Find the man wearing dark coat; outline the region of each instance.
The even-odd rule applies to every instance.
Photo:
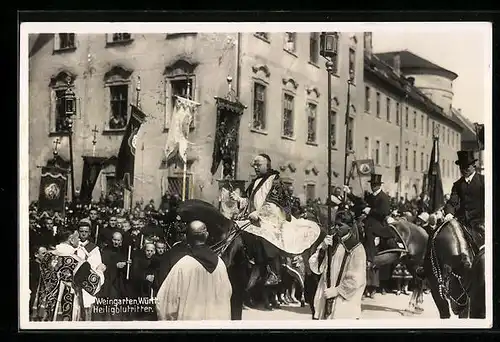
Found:
[[[455,164],[459,166],[462,177],[453,184],[450,198],[445,205],[443,209],[445,215],[445,221],[454,217],[466,227],[466,236],[470,235],[477,248],[484,246],[485,197],[484,176],[476,172],[476,165],[477,159],[474,155],[474,151],[457,151],[458,159]],[[471,231],[467,234],[467,230]]]
[[[365,197],[365,201],[368,206],[363,209],[363,213],[367,215],[364,223],[365,243],[365,247],[367,255],[367,260],[369,264],[372,264],[377,251],[375,243],[375,236],[385,240],[387,248],[398,248],[393,240],[394,234],[391,229],[385,222],[387,217],[390,213],[390,199],[388,195],[382,191],[381,185],[382,185],[381,175],[377,174],[372,174],[370,179],[372,193]],[[345,186],[344,190],[347,191],[349,197],[355,203],[361,201],[356,196],[352,195],[349,188]]]
[[[126,278],[127,268],[127,251],[122,247],[123,237],[120,232],[114,232],[112,239],[112,245],[105,247],[102,251],[102,261],[106,268],[104,272],[105,282],[97,296],[98,298],[113,299],[123,299],[129,296],[127,289],[127,282]],[[113,321],[121,321],[130,319],[130,315],[126,311],[115,313],[109,312],[97,317],[98,320]]]
[[[138,250],[134,255],[132,262],[131,279],[131,289],[135,298],[149,298],[152,300],[147,304],[148,310],[144,307],[134,314],[136,320],[156,320],[156,313],[153,299],[156,295],[157,289],[155,280],[158,276],[158,260],[154,258],[155,250],[155,245],[151,242],[146,242],[142,250]]]

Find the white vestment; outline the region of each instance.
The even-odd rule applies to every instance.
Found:
[[[88,241],[82,242],[81,241],[79,247],[75,250],[77,250],[77,254],[81,259],[85,260],[89,263],[92,270],[99,274],[101,282],[100,285],[101,287],[105,281],[103,271],[97,271],[97,267],[102,263],[101,254],[99,249],[97,246],[89,252],[85,248]],[[89,308],[95,303],[96,297],[91,295],[83,289],[83,303],[85,308]]]
[[[362,243],[355,246],[347,257],[339,285],[337,286],[338,294],[335,298],[332,308],[332,312],[328,319],[359,319],[361,315],[361,303],[362,297],[366,284],[366,253]],[[325,304],[324,290],[326,289],[327,258],[326,254],[320,266],[318,263],[318,257],[320,248],[309,258],[309,264],[312,272],[321,276],[318,285],[314,299],[315,319],[323,319]],[[331,287],[335,287],[338,277],[344,255],[346,250],[341,243],[331,258]]]
[[[159,290],[157,296],[157,311],[159,320],[231,320],[231,305],[230,301],[232,293],[232,287],[228,277],[226,266],[220,257],[218,257],[218,263],[214,271],[210,273],[193,257],[186,255],[176,263],[166,277]]]

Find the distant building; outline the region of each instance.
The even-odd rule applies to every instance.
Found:
[[[461,109],[457,109],[453,108],[453,119],[462,126],[463,129],[461,143],[461,150],[468,150],[477,151],[478,161],[478,169],[482,171],[484,170],[484,151],[478,144],[478,138],[476,130],[476,124],[467,119],[462,113]]]
[[[137,34],[131,33],[79,34],[67,33],[30,35],[29,108],[30,200],[37,200],[40,174],[36,166],[45,165],[52,156],[53,140],[60,137],[59,156],[69,161],[68,141],[62,129],[63,110],[61,100],[69,76],[78,99],[73,142],[76,187],[81,187],[83,156],[92,154],[93,128],[97,126],[98,132],[95,156],[116,157],[130,113],[129,105],[137,100],[136,86],[140,75],[140,107],[148,116],[139,133],[136,155],[134,201],[154,199],[157,205],[164,193],[181,194],[182,166],[163,164],[165,144],[175,95],[186,96],[188,88],[193,100],[201,103],[190,134],[191,145],[188,154],[188,197],[204,199],[215,204],[219,195],[218,181],[221,177],[220,167],[214,175],[210,173],[218,112],[215,97],[225,97],[228,92],[227,76],[232,77],[232,87],[246,108],[240,118],[238,156],[236,166],[236,178],[247,181],[252,177],[251,160],[258,153],[268,153],[273,160],[273,167],[281,172],[284,180],[294,185],[296,194],[304,198],[326,198],[327,190],[327,95],[325,61],[319,54],[319,33],[258,33],[203,33]],[[338,33],[338,56],[335,60],[332,81],[334,149],[333,154],[334,184],[342,184],[344,157],[344,125],[349,70],[354,71],[354,85],[351,90],[350,110],[352,146],[358,134],[353,132],[363,125],[363,37],[361,33]],[[110,165],[102,171],[93,193],[94,200],[106,194],[116,183],[114,166]]]
[[[372,54],[371,38],[366,38],[364,71],[365,102],[362,122],[357,131],[358,136],[357,141],[362,148],[356,151],[360,158],[372,158],[376,166],[376,172],[383,175],[384,187],[392,196],[400,195],[409,198],[419,195],[422,191],[428,169],[434,134],[438,134],[440,151],[439,160],[445,194],[449,193],[454,180],[459,177],[459,169],[454,163],[456,156],[456,151],[460,149],[462,127],[452,119],[451,106],[453,97],[452,84],[457,75],[408,51],[402,51]],[[395,170],[400,165],[401,189],[400,194]],[[364,33],[369,37],[371,33]]]

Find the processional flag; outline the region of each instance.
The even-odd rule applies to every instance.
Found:
[[[373,159],[365,159],[363,160],[356,160],[355,159],[354,164],[357,170],[357,173],[359,177],[370,177],[371,174],[375,172]]]
[[[106,166],[110,161],[110,159],[105,157],[83,156],[84,163],[82,175],[82,180],[80,194],[80,200],[82,204],[87,204],[91,202],[92,198],[92,193],[102,168]]]
[[[166,162],[167,162],[179,155],[183,162],[187,163],[187,155],[186,155],[189,142],[188,139],[189,129],[197,109],[200,104],[191,100],[179,96],[175,96],[176,100],[175,101],[174,110],[171,116],[165,151]]]
[[[436,137],[434,140],[430,158],[430,163],[427,178],[427,193],[429,197],[429,205],[431,212],[434,212],[440,208],[444,203],[444,195],[441,174],[439,164],[439,145],[438,140]]]
[[[67,187],[67,175],[65,170],[55,167],[42,167],[39,194],[39,202],[38,206],[41,211],[51,211],[63,213],[65,206],[65,199]]]
[[[137,135],[140,128],[146,117],[146,115],[140,109],[133,105],[131,105],[131,115],[120,147],[116,169],[116,179],[121,183],[123,187],[132,192],[134,181],[134,176],[135,156]]]

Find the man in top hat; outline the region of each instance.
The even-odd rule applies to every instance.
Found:
[[[443,209],[445,216],[445,221],[455,217],[466,227],[470,230],[471,237],[478,248],[484,245],[485,196],[484,181],[484,176],[476,172],[476,165],[477,159],[474,154],[474,151],[457,151],[458,159],[455,164],[459,166],[462,177],[453,184],[450,198],[446,203]]]
[[[367,259],[370,267],[373,262],[376,252],[375,237],[378,237],[384,240],[387,248],[398,248],[394,240],[394,234],[389,227],[385,224],[386,220],[390,213],[390,198],[381,188],[382,182],[380,174],[371,174],[371,179],[370,181],[372,193],[365,197],[365,201],[367,205],[362,211],[366,215],[365,224],[365,247],[367,255]],[[350,198],[353,198],[353,202],[359,202],[359,199],[352,195],[348,187],[344,187],[344,189]]]

